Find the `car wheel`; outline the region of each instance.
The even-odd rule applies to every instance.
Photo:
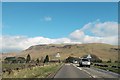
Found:
[[[90,64],[88,67],[90,68]]]
[[[82,64],[80,64],[80,67],[82,67]]]

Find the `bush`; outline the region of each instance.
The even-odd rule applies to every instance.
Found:
[[[29,54],[28,53],[26,60],[26,61],[28,64],[31,60],[31,58]]]
[[[71,64],[75,58],[70,56],[66,59],[67,64],[68,63],[70,62]]]
[[[6,62],[11,63],[15,63],[16,61],[16,57],[7,57],[3,60]]]
[[[24,63],[26,61],[24,57],[18,57],[17,60],[17,62]]]
[[[47,54],[44,60],[44,63],[49,62],[49,56]]]
[[[99,59],[100,60],[96,60],[92,62],[102,63],[103,61]]]
[[[39,58],[35,61],[38,63],[40,62]]]
[[[107,63],[111,63],[112,62],[110,58],[107,62]]]

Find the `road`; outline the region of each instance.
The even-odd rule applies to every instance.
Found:
[[[77,65],[73,64],[67,64],[63,65],[63,66],[57,73],[54,77],[55,78],[118,78],[118,74],[103,70],[92,67],[91,68],[83,67],[78,67]]]

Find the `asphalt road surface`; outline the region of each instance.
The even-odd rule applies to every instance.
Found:
[[[57,73],[54,77],[55,78],[118,78],[118,75],[120,77],[118,74],[112,72],[99,69],[93,67],[89,68],[85,67],[78,67],[77,65],[73,64],[67,64],[63,65],[63,66]]]

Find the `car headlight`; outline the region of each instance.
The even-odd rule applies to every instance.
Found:
[[[90,62],[87,63],[90,64]]]

